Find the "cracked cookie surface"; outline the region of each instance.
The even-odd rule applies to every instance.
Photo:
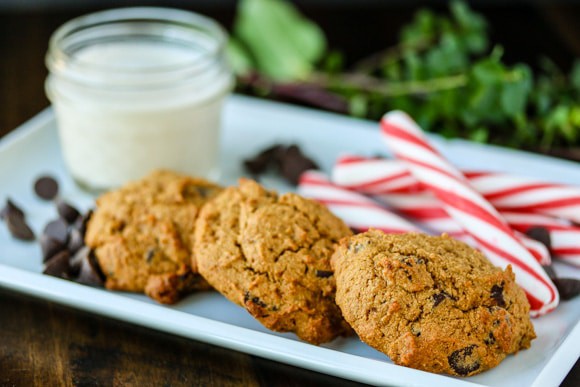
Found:
[[[523,290],[514,282],[515,278],[510,266],[503,271],[495,267],[479,252],[460,242],[445,236],[437,237],[420,234],[391,235],[374,230],[343,239],[332,259],[337,285],[336,301],[342,310],[344,316],[364,342],[389,356],[397,364],[433,372],[464,376],[473,375],[498,365],[507,355],[529,347],[535,335],[529,316],[529,305]]]
[[[282,332],[294,332],[302,339],[315,344],[327,342],[338,336],[352,333],[351,329],[344,320],[334,300],[335,292],[335,282],[330,263],[330,258],[339,240],[351,234],[350,229],[322,205],[294,194],[279,195],[250,180],[241,180],[238,187],[229,187],[203,208],[196,224],[195,237],[195,254],[200,272],[212,286],[233,302],[247,309],[249,313],[269,329]]]
[[[117,190],[106,193],[98,198],[96,208],[88,223],[85,239],[86,244],[93,249],[102,271],[106,278],[105,285],[108,289],[145,293],[152,298],[162,303],[175,303],[184,295],[195,290],[209,289],[209,285],[197,272],[195,262],[191,255],[195,220],[202,205],[221,191],[220,187],[207,181],[163,170],[152,173],[143,179],[129,183]]]

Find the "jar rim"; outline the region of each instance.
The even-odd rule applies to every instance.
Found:
[[[73,59],[75,55],[64,50],[59,45],[67,39],[82,31],[101,26],[128,23],[162,23],[175,27],[189,28],[206,33],[215,43],[200,55],[185,61],[175,64],[162,64],[139,69],[140,72],[154,73],[159,72],[170,72],[174,70],[181,70],[185,67],[193,68],[204,67],[204,63],[212,60],[224,50],[227,39],[227,33],[223,27],[212,19],[193,12],[175,8],[161,7],[124,7],[100,11],[73,18],[57,28],[50,38],[46,61],[49,70],[57,72]],[[134,69],[108,65],[99,65],[85,61],[75,60],[75,66],[80,68],[89,67],[93,70],[114,71],[118,73],[132,73]]]

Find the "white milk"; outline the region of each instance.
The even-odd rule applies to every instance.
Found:
[[[137,179],[158,168],[166,168],[198,176],[215,178],[217,173],[221,109],[225,96],[231,91],[232,75],[219,60],[206,54],[213,49],[212,41],[199,35],[199,45],[194,46],[172,41],[134,38],[86,45],[67,57],[64,69],[59,68],[57,59],[52,58],[50,75],[47,80],[47,93],[55,108],[64,159],[72,176],[82,185],[92,189],[102,190],[116,187],[130,180]]]

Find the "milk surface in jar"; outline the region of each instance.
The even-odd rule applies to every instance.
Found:
[[[226,38],[221,28],[210,20],[188,12],[161,8],[127,8],[97,13],[76,19],[66,24],[53,35],[47,59],[50,72],[47,82],[47,93],[55,108],[63,155],[68,168],[75,180],[88,188],[100,190],[111,188],[141,177],[154,169],[165,168],[205,177],[217,177],[220,118],[224,99],[232,87],[232,76],[224,61],[223,48]]]

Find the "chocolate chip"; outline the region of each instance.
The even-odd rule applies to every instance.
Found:
[[[552,246],[551,242],[551,238],[549,230],[544,227],[539,226],[535,226],[530,228],[524,233],[531,238],[543,243],[550,251]]]
[[[74,207],[65,201],[59,200],[57,203],[57,210],[59,215],[63,219],[69,224],[73,224],[77,219],[80,215],[79,211]]]
[[[86,213],[79,217],[77,219],[73,225],[73,227],[80,231],[81,235],[84,237],[86,230],[87,224],[91,217],[93,213],[93,209],[86,212]]]
[[[16,212],[12,212],[8,211],[5,216],[5,221],[7,225],[9,231],[13,237],[21,240],[30,241],[35,239],[34,233],[28,225],[25,220],[23,216]]]
[[[34,189],[37,195],[41,198],[47,200],[52,200],[57,196],[58,192],[58,183],[53,177],[49,176],[42,176],[37,179],[34,185]]]
[[[82,259],[79,276],[77,277],[76,281],[80,283],[92,286],[102,287],[104,284],[104,276],[101,271],[97,261],[90,250],[87,254],[83,254]]]
[[[66,244],[68,240],[68,225],[64,220],[59,218],[50,222],[45,226],[44,230],[44,234],[51,238],[56,240],[64,244]]]
[[[332,276],[333,275],[333,271],[317,270],[316,271],[316,276],[322,278],[327,278]]]
[[[60,241],[53,238],[43,233],[40,238],[40,244],[44,263],[61,251],[66,249],[66,245]]]
[[[278,144],[264,150],[252,158],[244,160],[244,165],[246,169],[253,174],[258,174],[262,173],[266,171],[268,167],[278,163],[279,161],[279,155],[284,146]]]
[[[573,278],[554,278],[553,281],[559,293],[562,300],[569,300],[577,296],[580,292],[580,280]]]
[[[69,234],[68,242],[67,246],[69,251],[73,254],[74,254],[80,249],[84,246],[84,241],[83,237],[78,229],[74,228],[71,228]]]
[[[6,203],[4,207],[0,212],[0,219],[4,220],[10,212],[16,216],[19,216],[23,218],[25,217],[25,215],[22,209],[21,209],[13,203],[10,199],[6,199]]]
[[[255,296],[251,296],[250,292],[248,291],[246,291],[244,295],[244,303],[246,303],[250,302],[264,308],[268,306],[262,301],[261,301],[259,297]]]
[[[280,161],[281,161],[280,167],[282,175],[290,182],[295,185],[298,185],[299,179],[303,172],[314,169],[319,169],[315,162],[304,155],[296,145],[289,146],[281,157]]]
[[[502,286],[496,284],[495,286],[494,284],[491,290],[491,298],[492,298],[496,301],[497,305],[501,307],[505,307],[505,301],[503,295],[503,283]]]
[[[457,374],[461,376],[465,376],[479,369],[480,365],[479,357],[473,354],[473,350],[477,345],[471,345],[466,347],[459,350],[454,351],[448,358],[448,362],[450,366]]]
[[[47,261],[43,273],[49,275],[61,278],[65,278],[68,279],[70,275],[70,263],[69,265],[70,254],[67,250],[63,250],[52,257]]]
[[[155,255],[156,251],[156,249],[154,248],[149,248],[146,253],[145,258],[145,259],[147,263],[151,263],[151,262]]]
[[[434,302],[433,306],[435,307],[437,306],[446,299],[446,295],[443,293],[437,293],[432,296],[433,302]]]
[[[433,295],[432,298],[434,302],[434,307],[438,306],[443,300],[447,298],[448,299],[455,300],[457,299],[446,292],[444,291],[442,291],[438,293]]]
[[[548,276],[552,279],[556,278],[557,276],[556,272],[554,271],[552,263],[548,265],[543,265],[542,267]]]
[[[77,277],[80,272],[81,267],[82,263],[85,259],[88,259],[88,255],[91,253],[91,249],[87,246],[83,246],[71,257],[69,261],[70,267],[70,272],[72,277]]]
[[[495,337],[492,332],[489,332],[488,337],[487,336],[484,340],[484,343],[487,345],[491,345],[495,343]]]

